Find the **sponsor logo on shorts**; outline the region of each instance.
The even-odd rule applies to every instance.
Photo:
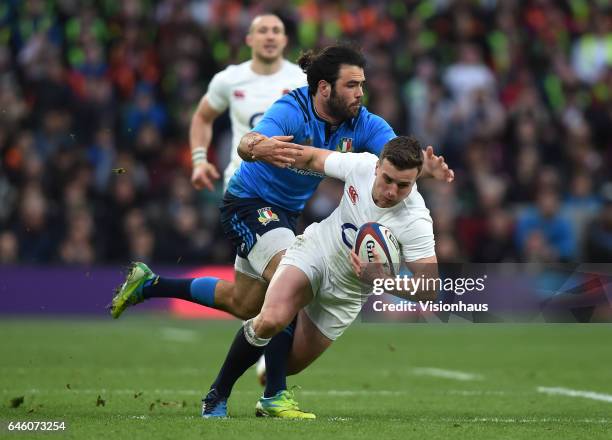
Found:
[[[265,207],[258,210],[259,217],[258,218],[259,222],[263,224],[264,226],[273,221],[279,221],[277,214],[273,213],[273,212],[270,207]]]
[[[348,189],[347,192],[350,199],[353,205],[355,205],[357,202],[359,198],[358,194],[355,188],[351,185]]]

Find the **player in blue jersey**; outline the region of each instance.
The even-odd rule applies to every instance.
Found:
[[[267,287],[285,251],[294,240],[297,218],[323,176],[309,171],[298,170],[290,167],[301,153],[302,144],[342,152],[369,152],[378,155],[387,141],[396,136],[391,127],[381,118],[368,112],[362,105],[365,60],[360,52],[347,46],[337,45],[328,47],[317,54],[310,52],[303,55],[298,62],[307,75],[308,87],[294,90],[271,107],[253,130],[242,137],[238,149],[244,161],[230,181],[221,209],[223,229],[236,247],[236,282],[231,283],[212,277],[176,280],[157,276],[144,263],[136,263],[113,301],[112,315],[116,318],[130,305],[151,297],[176,297],[230,312],[243,320],[255,316],[261,308]],[[279,375],[274,366],[283,363],[291,343],[291,334],[283,332],[273,338],[266,350],[267,380],[265,396],[274,395],[275,390],[286,388],[283,375]],[[455,177],[442,158],[435,156],[429,146],[424,155],[423,175],[450,182]],[[203,416],[223,415],[225,396],[218,394],[215,385],[222,376],[228,373],[226,369],[221,371],[205,400]]]
[[[221,207],[223,228],[237,249],[235,283],[208,277],[192,279],[172,279],[156,276],[144,263],[135,263],[112,303],[111,313],[116,319],[129,306],[152,297],[168,297],[179,298],[228,312],[239,318],[246,319],[254,317],[261,308],[267,286],[284,252],[294,240],[297,219],[306,202],[312,195],[323,176],[314,172],[296,169],[291,166],[303,145],[343,152],[369,152],[378,155],[384,143],[395,136],[391,127],[382,118],[367,111],[362,105],[365,60],[361,53],[350,47],[338,45],[328,47],[317,54],[309,52],[300,57],[299,64],[307,76],[308,87],[296,89],[273,104],[252,131],[243,136],[238,147],[240,155],[245,160],[230,181]],[[439,180],[451,181],[454,175],[442,158],[435,156],[429,146],[424,154],[423,176],[434,177]]]

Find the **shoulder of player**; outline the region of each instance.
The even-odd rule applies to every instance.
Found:
[[[288,105],[301,114],[305,122],[311,121],[312,117],[309,111],[309,105],[307,91],[307,87],[300,87],[292,90],[277,101],[275,104],[280,105]]]
[[[236,82],[237,80],[241,80],[243,76],[248,75],[251,73],[250,66],[251,61],[246,61],[239,64],[233,64],[226,66],[226,68],[218,72],[214,77],[215,79],[222,80],[229,83]]]
[[[289,61],[285,59],[282,65],[282,69],[292,73],[299,73],[305,75],[301,68],[296,64]]]
[[[414,223],[420,221],[424,221],[429,223],[433,223],[430,212],[425,203],[423,198],[416,188],[415,188],[409,197],[402,201],[401,211],[397,213],[397,218],[402,218],[402,222],[406,227],[410,227]]]
[[[371,153],[367,152],[353,153],[355,152],[344,153],[336,152],[343,156],[338,156],[340,160],[353,164],[352,173],[357,175],[357,178],[361,178],[363,174],[364,175],[370,175],[374,172],[378,158],[377,156]]]
[[[361,125],[361,128],[372,127],[389,126],[388,122],[384,119],[376,114],[372,113],[363,105],[357,119],[357,125]]]
[[[396,236],[400,244],[409,244],[413,240],[419,239],[424,235],[428,235],[433,234],[433,221],[427,208],[414,208],[412,209],[407,209],[407,213],[400,213],[401,218],[401,222],[391,229]]]

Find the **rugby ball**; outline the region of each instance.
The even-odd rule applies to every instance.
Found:
[[[362,262],[369,263],[375,263],[374,252],[378,255],[379,261],[391,275],[395,275],[397,269],[399,268],[401,252],[399,242],[389,229],[383,225],[373,222],[369,222],[362,225],[358,230],[354,246],[354,250]]]

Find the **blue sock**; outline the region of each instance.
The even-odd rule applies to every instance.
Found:
[[[245,337],[242,325],[235,337],[221,369],[217,377],[211,386],[211,389],[216,389],[219,394],[224,397],[229,397],[235,383],[242,374],[251,366],[256,362],[263,352],[265,347],[257,347],[249,343]]]
[[[145,282],[143,289],[143,294],[144,298],[153,298],[158,297],[183,299],[192,302],[209,307],[214,307],[214,292],[219,279],[215,277],[206,277],[191,279],[186,278],[182,279],[178,279],[161,277]]]
[[[292,345],[294,333],[296,325],[297,317],[284,330],[271,339],[264,352],[266,364],[266,385],[264,393],[264,397],[271,397],[275,395],[280,391],[287,389],[286,379],[288,359]]]
[[[190,286],[190,294],[193,302],[210,307],[214,307],[215,289],[220,278],[212,277],[202,277],[194,279]]]

